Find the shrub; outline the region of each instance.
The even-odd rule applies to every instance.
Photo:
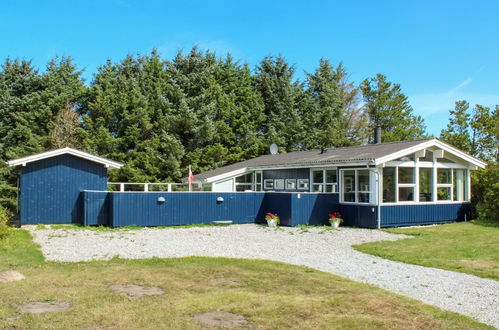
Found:
[[[10,232],[13,229],[8,225],[9,219],[9,215],[7,210],[0,205],[0,240],[3,239],[8,236]]]
[[[499,163],[495,162],[489,163],[486,168],[475,171],[473,179],[473,196],[472,201],[478,214],[478,217],[483,220],[495,221],[499,222]]]

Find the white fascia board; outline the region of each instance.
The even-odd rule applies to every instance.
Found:
[[[417,151],[434,145],[435,140],[429,140],[427,141],[421,142],[421,144],[416,145],[412,147],[396,152],[393,153],[383,157],[377,158],[374,164],[379,165],[392,160],[397,159],[401,157],[411,153],[415,153]]]
[[[247,168],[242,168],[240,169],[221,174],[211,177],[204,179],[204,182],[209,183],[220,181],[221,181],[232,178],[232,177],[244,174],[246,171],[247,173]]]
[[[460,150],[449,145],[448,144],[438,140],[435,140],[437,146],[445,151],[450,153],[480,168],[484,168],[487,164],[479,159],[472,156]]]
[[[24,166],[28,163],[37,161],[61,155],[68,154],[91,161],[102,164],[108,168],[118,169],[122,167],[123,164],[100,157],[81,151],[75,149],[69,148],[63,148],[38,154],[17,159],[8,161],[6,162],[10,166],[16,166],[20,165]]]
[[[465,153],[451,146],[436,139],[433,139],[414,146],[391,154],[380,158],[376,159],[376,165],[379,165],[395,159],[397,159],[407,154],[414,153],[419,150],[431,147],[436,147],[441,149],[452,154],[461,159],[478,167],[483,168],[487,165],[480,160]]]

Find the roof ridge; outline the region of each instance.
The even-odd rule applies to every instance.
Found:
[[[324,149],[340,149],[353,148],[364,147],[381,145],[394,144],[419,141],[425,141],[434,140],[432,139],[438,140],[437,138],[433,137],[425,137],[427,138],[422,138],[411,140],[403,140],[397,141],[383,142],[378,144],[372,143],[365,144],[359,145],[344,146],[338,147],[331,146]],[[322,150],[320,149],[313,149],[309,150],[304,150],[292,151],[283,153],[275,154],[278,155],[287,154],[291,153],[300,152],[312,152],[316,151],[320,152]],[[257,157],[266,156],[275,156],[271,154],[264,154]]]

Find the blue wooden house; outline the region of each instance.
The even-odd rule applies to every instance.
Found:
[[[346,225],[373,228],[441,223],[466,220],[471,216],[471,180],[470,171],[485,167],[485,163],[437,139],[427,139],[265,155],[196,175],[197,183],[210,191],[196,192],[145,192],[107,191],[107,170],[120,168],[122,164],[73,149],[65,148],[10,161],[10,166],[21,166],[20,195],[20,224],[37,223],[81,223],[85,225],[101,225],[120,226],[133,225],[150,226],[207,223],[217,220],[230,220],[236,223],[251,223],[263,221],[266,212],[278,213],[282,224],[293,226],[303,224],[327,224],[327,213],[342,212]]]
[[[485,163],[435,138],[417,140],[372,144],[357,146],[266,155],[206,172],[195,177],[200,184],[209,185],[212,191],[223,192],[281,192],[330,194],[329,199],[335,203],[335,209],[343,213],[347,224],[365,227],[382,227],[437,223],[470,219],[471,180],[470,171],[485,167]]]

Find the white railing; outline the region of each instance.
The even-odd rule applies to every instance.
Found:
[[[108,187],[113,186],[118,187],[120,192],[131,191],[142,191],[146,192],[153,191],[165,191],[169,192],[176,191],[188,191],[190,186],[186,183],[150,183],[128,182],[108,182]],[[144,187],[139,190],[127,190],[125,187],[138,186]],[[200,185],[192,184],[192,191],[200,191]],[[154,187],[166,187],[166,190],[162,189],[154,189]]]

